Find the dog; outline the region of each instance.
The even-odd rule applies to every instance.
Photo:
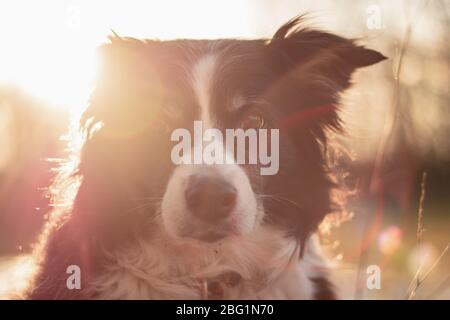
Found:
[[[156,41],[112,36],[109,43],[99,47],[99,69],[97,83],[81,119],[82,147],[73,159],[74,166],[66,165],[50,189],[56,206],[34,250],[34,258],[38,267],[23,296],[29,299],[336,299],[340,294],[330,281],[328,267],[315,235],[319,224],[336,207],[330,195],[336,186],[327,167],[324,154],[329,130],[341,131],[342,127],[338,114],[341,93],[350,87],[352,74],[357,69],[375,64],[385,59],[383,55],[340,36],[306,27],[303,17],[296,17],[279,28],[271,39],[245,40],[232,39]],[[174,144],[171,134],[179,127],[192,134],[194,121],[223,132],[227,129],[279,130],[279,169],[276,174],[260,175],[261,164],[240,164],[232,161],[225,164],[174,164],[170,157]],[[68,285],[73,265],[79,272],[79,285],[74,287]]]

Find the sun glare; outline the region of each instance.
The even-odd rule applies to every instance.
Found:
[[[17,298],[13,294],[20,292],[25,289],[28,284],[30,277],[32,277],[36,270],[36,265],[32,258],[28,256],[17,256],[10,259],[0,260],[0,300],[4,299]]]
[[[48,0],[36,2],[20,0],[18,1],[1,1],[0,6],[0,34],[2,41],[2,49],[0,53],[0,83],[17,87],[53,106],[68,108],[79,108],[83,106],[92,88],[96,67],[96,47],[106,41],[112,30],[122,36],[165,39],[176,38],[215,38],[231,36],[245,37],[252,36],[249,24],[247,3],[233,0],[225,2],[199,1],[164,1],[158,2],[140,1],[130,6],[125,2],[96,1],[91,3],[79,1],[54,1]]]

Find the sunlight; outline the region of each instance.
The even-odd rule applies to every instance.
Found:
[[[32,257],[27,255],[15,256],[17,257],[8,258],[0,260],[0,300],[5,299],[12,298],[18,298],[13,295],[25,289],[28,283],[28,280],[32,277],[36,270],[36,265]]]
[[[106,41],[112,30],[122,36],[165,39],[176,38],[215,38],[231,36],[248,37],[252,35],[249,23],[248,2],[239,1],[215,2],[203,0],[190,2],[173,0],[158,3],[142,1],[133,4],[132,8],[124,2],[97,1],[93,3],[77,1],[57,1],[47,0],[38,2],[19,1],[0,2],[0,36],[2,40],[2,51],[0,55],[0,85],[10,85],[15,86],[53,106],[69,108],[82,108],[92,88],[96,66],[96,47]]]

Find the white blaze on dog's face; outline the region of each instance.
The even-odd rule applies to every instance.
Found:
[[[213,139],[208,145],[221,152],[227,160],[220,164],[182,164],[177,166],[169,180],[162,202],[162,218],[165,229],[172,236],[176,238],[190,238],[208,242],[213,242],[229,236],[239,236],[251,233],[261,220],[263,213],[259,208],[256,197],[246,172],[234,162],[234,156],[226,153],[225,144],[219,139]],[[204,129],[214,128],[214,123],[211,116],[210,100],[211,84],[220,62],[214,54],[206,54],[193,65],[190,80],[199,108],[199,115]],[[193,158],[204,152],[198,146],[189,154],[184,154],[184,157]]]

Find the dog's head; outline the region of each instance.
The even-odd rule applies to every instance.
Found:
[[[384,56],[342,37],[301,27],[298,17],[282,26],[270,40],[201,40],[141,41],[129,38],[112,37],[111,42],[100,49],[101,65],[97,86],[82,120],[87,138],[82,154],[80,166],[83,182],[79,190],[76,205],[91,228],[97,226],[111,238],[162,230],[174,239],[213,242],[223,239],[249,235],[263,224],[270,224],[301,240],[314,230],[331,208],[329,193],[333,185],[327,175],[322,148],[326,141],[326,129],[339,128],[338,107],[340,93],[349,87],[352,73],[358,68],[368,66],[383,60]],[[267,132],[266,138],[256,135],[257,155],[248,143],[244,146],[247,161],[254,155],[258,161],[241,163],[227,147],[227,129],[253,129],[257,132]],[[224,162],[177,163],[173,157],[178,155],[180,144],[184,142],[183,156],[192,159],[209,147],[214,156],[220,155]],[[200,149],[195,123],[199,120],[203,130],[213,129]],[[261,174],[268,165],[260,157],[264,152],[277,162],[269,174]],[[186,133],[191,139],[177,144],[177,130]]]

